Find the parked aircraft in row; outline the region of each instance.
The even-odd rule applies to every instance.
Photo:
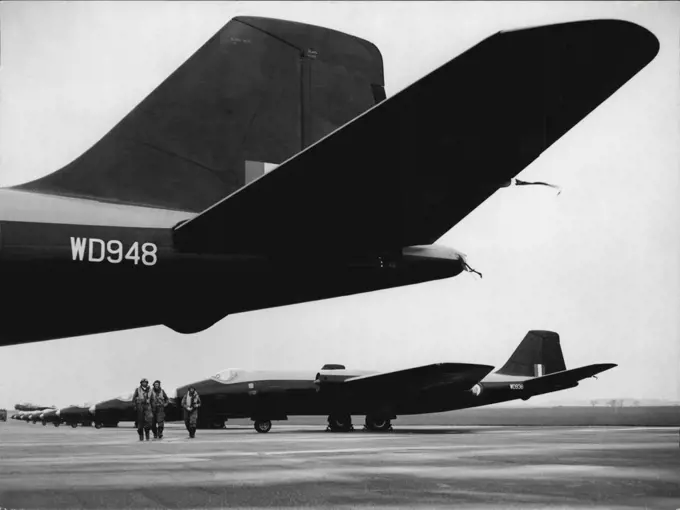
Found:
[[[326,415],[329,429],[333,431],[346,431],[352,428],[351,415],[365,415],[366,430],[382,431],[391,429],[391,421],[398,416],[441,412],[481,406],[518,399],[526,400],[534,396],[577,386],[579,381],[615,367],[615,364],[597,364],[566,370],[558,334],[550,331],[530,331],[503,367],[495,371],[493,366],[462,363],[441,363],[388,372],[369,372],[345,369],[343,365],[327,365],[313,376],[311,372],[224,370],[212,377],[191,384],[201,396],[203,404],[200,412],[213,423],[232,418],[251,418],[258,433],[270,431],[272,420],[285,420],[294,415]],[[177,389],[177,396],[184,395],[190,384]]]
[[[382,55],[372,42],[330,29],[275,19],[242,16],[232,19],[88,150],[64,167],[32,181],[0,190],[0,278],[11,296],[3,305],[0,346],[159,325],[184,333],[201,332],[229,314],[355,294],[449,278],[471,269],[460,252],[434,243],[525,168],[654,59],[660,49],[658,39],[642,26],[620,20],[589,20],[497,32],[393,96],[385,98]],[[439,367],[464,380],[476,378],[485,368]],[[366,379],[346,383],[345,388],[367,385]],[[321,392],[329,391],[322,373]]]
[[[572,369],[566,368],[558,334],[553,331],[529,331],[505,364],[496,371],[491,365],[462,363],[440,363],[387,372],[371,372],[347,369],[339,364],[327,365],[318,371],[269,371],[226,369],[211,377],[168,391],[174,397],[166,412],[166,421],[182,420],[179,403],[190,386],[194,386],[201,397],[202,405],[199,414],[199,424],[202,428],[223,426],[228,419],[248,418],[253,421],[255,430],[262,433],[270,431],[273,420],[286,420],[292,416],[327,416],[329,430],[338,432],[352,430],[352,416],[365,415],[365,429],[372,431],[386,431],[392,429],[392,421],[399,416],[442,412],[482,406],[519,399],[526,400],[534,396],[576,387],[580,381],[615,367],[612,363],[594,364]],[[43,423],[66,423],[72,425],[116,426],[123,421],[134,421],[136,417],[131,394],[101,401],[93,405],[71,406],[39,415]]]

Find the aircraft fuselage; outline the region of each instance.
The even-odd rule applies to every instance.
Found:
[[[212,254],[188,251],[175,246],[173,226],[194,216],[188,212],[113,204],[84,199],[53,196],[5,189],[0,191],[0,277],[6,292],[0,331],[0,344],[4,345],[163,324],[181,333],[193,333],[207,328],[228,314],[394,287],[454,276],[464,270],[463,257],[453,250],[432,246],[403,248],[386,253],[354,253],[342,246],[335,253],[319,252],[312,246],[300,246],[298,250],[263,254],[234,253]]]
[[[247,417],[255,419],[284,420],[289,416],[307,416],[340,414],[382,416],[389,419],[401,415],[423,414],[456,410],[487,405],[519,399],[527,399],[536,394],[526,391],[523,383],[531,377],[489,374],[475,387],[465,391],[455,390],[444,385],[429,389],[413,388],[387,395],[374,395],[352,392],[342,386],[343,382],[316,384],[313,372],[273,372],[250,376],[246,370],[238,381],[230,382],[216,376],[193,384],[202,399],[202,407],[199,414],[214,421]],[[181,399],[188,389],[188,385],[177,389],[177,400]],[[563,387],[540,392],[557,391]]]

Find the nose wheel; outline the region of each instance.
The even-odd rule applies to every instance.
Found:
[[[270,420],[255,420],[254,425],[255,430],[259,433],[266,433],[270,431],[272,426],[272,425]]]

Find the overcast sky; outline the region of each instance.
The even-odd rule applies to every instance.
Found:
[[[676,2],[566,3],[329,2],[277,3],[166,2],[56,3],[13,2],[0,4],[2,44],[0,79],[0,186],[19,184],[59,169],[91,146],[221,27],[237,14],[276,17],[334,28],[373,41],[383,53],[388,97],[496,31],[572,20],[610,18],[634,21],[655,33],[662,47],[654,61],[518,176],[549,182],[562,186],[560,197],[550,187],[503,188],[438,242],[466,253],[471,266],[483,273],[483,279],[466,273],[452,279],[387,291],[229,316],[205,332],[187,336],[159,327],[0,348],[0,406],[11,406],[19,400],[59,405],[101,400],[134,389],[140,378],[161,379],[167,388],[206,377],[228,367],[309,369],[311,376],[325,363],[343,363],[349,367],[384,370],[444,361],[488,363],[500,367],[529,329],[550,329],[560,332],[567,368],[602,362],[618,363],[619,367],[561,393],[535,398],[536,402],[587,400],[593,398],[680,398],[680,244],[679,227],[680,7]],[[4,299],[10,299],[12,289],[2,288]]]

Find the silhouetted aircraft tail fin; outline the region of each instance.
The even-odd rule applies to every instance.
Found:
[[[565,364],[558,334],[551,331],[532,330],[528,333],[502,368],[495,373],[503,375],[525,377],[530,378],[522,382],[527,394],[535,395],[575,387],[580,380],[594,376],[599,373],[618,366],[612,363],[595,364],[567,370]]]
[[[555,332],[549,331],[531,330],[527,334],[503,367],[495,373],[506,375],[530,377],[538,377],[565,370],[566,368],[560,343],[559,335]]]
[[[302,246],[312,246],[324,257],[347,250],[379,252],[420,245],[431,245],[527,166],[656,57],[660,44],[651,32],[635,24],[617,20],[589,20],[500,32],[486,39],[285,162],[272,171],[175,228],[175,244],[181,250],[220,253],[287,253]]]
[[[65,167],[42,178],[13,187],[20,190],[135,205],[199,212],[232,193],[362,113],[385,98],[382,56],[376,46],[365,40],[330,29],[282,20],[253,17],[236,17],[231,20],[168,77],[92,147]]]

